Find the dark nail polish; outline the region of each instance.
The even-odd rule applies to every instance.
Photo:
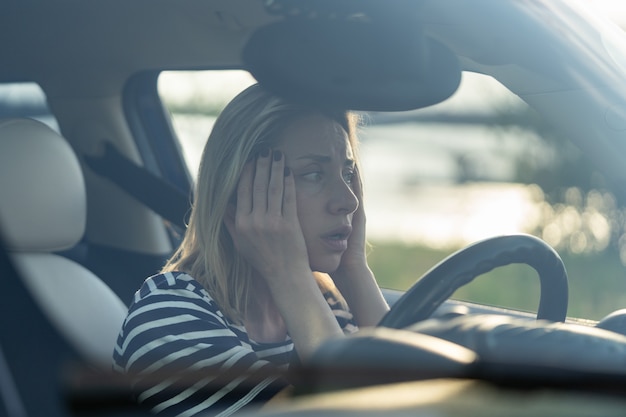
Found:
[[[274,161],[280,161],[282,158],[282,152],[277,150],[275,151],[274,152],[273,157]]]
[[[286,167],[284,169],[284,175],[285,177],[289,176],[291,172],[290,168]]]
[[[270,153],[270,149],[268,148],[262,148],[259,153],[261,157],[268,157]]]

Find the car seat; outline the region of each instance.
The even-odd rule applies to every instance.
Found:
[[[109,368],[117,336],[127,312],[127,307],[115,293],[93,273],[80,264],[54,253],[75,246],[83,237],[86,221],[86,191],[82,172],[78,160],[69,143],[47,125],[31,119],[0,119],[0,229],[11,257],[36,302],[55,327],[86,360]]]

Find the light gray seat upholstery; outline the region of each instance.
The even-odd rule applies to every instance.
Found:
[[[0,229],[10,254],[34,298],[53,324],[86,359],[106,367],[110,366],[117,335],[127,312],[127,307],[109,287],[90,271],[77,263],[54,253],[74,246],[80,241],[85,231],[86,215],[86,194],[83,176],[77,157],[66,140],[45,124],[29,119],[0,119]]]

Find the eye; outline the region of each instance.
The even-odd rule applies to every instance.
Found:
[[[346,170],[343,175],[345,183],[349,185],[352,185],[354,181],[355,177],[356,174],[354,169],[353,168],[349,168],[351,169]]]
[[[321,171],[312,171],[301,175],[302,178],[308,181],[315,182],[320,182],[322,178],[322,174]]]

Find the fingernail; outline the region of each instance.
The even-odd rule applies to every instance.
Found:
[[[289,176],[291,172],[290,169],[291,168],[285,167],[284,170],[284,175],[285,177]]]
[[[270,153],[270,149],[266,147],[265,147],[261,149],[259,153],[261,157],[268,157]]]
[[[275,150],[273,156],[274,161],[280,161],[282,158],[282,152],[278,150]]]

